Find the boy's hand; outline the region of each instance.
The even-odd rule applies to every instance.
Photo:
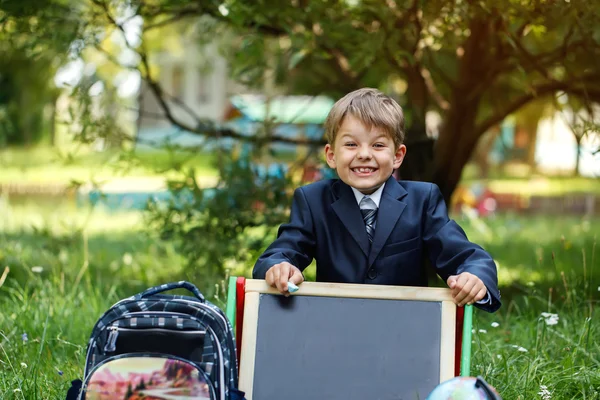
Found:
[[[487,290],[481,279],[470,273],[464,272],[458,275],[452,275],[447,280],[447,284],[451,291],[455,303],[459,306],[463,306],[467,304],[472,304],[482,299],[486,296]]]
[[[282,294],[289,295],[288,288],[288,281],[298,285],[304,281],[304,278],[301,272],[298,268],[287,262],[283,262],[273,265],[267,272],[265,278],[267,284],[279,290]]]

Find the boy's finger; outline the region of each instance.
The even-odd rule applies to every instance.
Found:
[[[476,297],[480,289],[475,283],[472,288],[468,293],[466,297],[462,300],[462,305],[470,304],[469,305],[473,304],[476,300]]]
[[[457,276],[455,275],[451,275],[447,280],[447,284],[450,289],[453,289],[456,284],[457,278]]]
[[[279,283],[279,279],[280,271],[279,265],[277,265],[272,268],[272,282],[271,286],[278,288]]]
[[[291,277],[290,277],[289,281],[297,285],[303,282],[304,280],[303,276],[299,269],[295,268],[293,268],[293,272]]]
[[[265,280],[268,285],[274,287],[275,287],[274,273],[274,269],[276,269],[272,267],[271,269],[270,267],[265,276]]]
[[[280,266],[280,273],[278,279],[278,289],[279,289],[281,293],[283,293],[287,292],[288,288],[287,289],[287,284],[290,272],[290,265],[287,263],[282,263]]]
[[[485,296],[487,292],[487,290],[484,285],[475,296],[474,301],[475,302],[482,300]]]
[[[472,291],[475,285],[475,282],[471,281],[467,281],[462,285],[458,282],[456,289],[455,299],[461,307],[464,304],[468,301]]]

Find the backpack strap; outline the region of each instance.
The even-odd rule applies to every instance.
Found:
[[[178,282],[174,282],[161,285],[150,288],[141,293],[134,296],[137,300],[145,298],[150,297],[159,293],[176,289],[185,289],[193,293],[196,298],[202,302],[205,302],[205,298],[197,287],[191,283],[186,281],[180,281]]]
[[[78,379],[77,380],[73,380],[71,383],[71,387],[69,388],[66,396],[66,400],[78,400],[80,397],[80,395],[82,387],[82,381]]]

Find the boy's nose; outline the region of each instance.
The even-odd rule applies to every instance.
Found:
[[[369,147],[361,147],[358,152],[358,158],[363,159],[369,159],[371,158],[371,154],[370,149]]]

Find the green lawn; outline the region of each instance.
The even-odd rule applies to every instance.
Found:
[[[139,151],[126,155],[118,151],[95,152],[87,150],[59,150],[48,147],[40,147],[29,149],[16,148],[0,150],[0,184],[12,183],[33,184],[66,184],[74,180],[85,182],[93,180],[98,181],[125,176],[129,178],[155,178],[163,180],[170,175],[165,175],[164,171],[173,165],[178,165],[195,168],[197,175],[203,177],[215,177],[217,172],[214,166],[215,155],[211,153],[200,153],[192,155],[184,154],[172,154],[165,151]]]
[[[104,310],[118,300],[152,285],[180,279],[191,279],[207,292],[215,288],[194,279],[194,271],[185,270],[185,260],[176,252],[176,243],[162,240],[146,230],[142,214],[134,212],[110,213],[100,210],[82,210],[65,203],[42,203],[33,201],[10,204],[0,197],[0,278],[6,265],[10,269],[0,287],[0,399],[63,398],[71,380],[83,374],[86,345],[92,326]],[[600,399],[600,321],[597,310],[600,299],[600,260],[595,239],[600,236],[600,220],[558,216],[520,218],[509,215],[485,220],[456,217],[471,239],[483,245],[497,260],[504,305],[495,315],[476,311],[472,366],[472,375],[482,375],[508,399],[543,399],[538,393],[544,385],[554,399]],[[215,278],[218,290],[214,302],[223,307],[225,303],[224,289],[226,280],[224,276]],[[542,313],[552,313],[558,316],[557,324],[548,325]],[[252,265],[241,265],[237,268],[248,276]]]
[[[466,185],[479,184],[487,185],[492,192],[499,193],[516,193],[526,197],[535,195],[544,196],[557,196],[572,193],[587,193],[600,194],[600,179],[577,177],[579,178],[567,178],[555,177],[551,178],[540,176],[529,178],[505,178],[491,179],[486,181],[474,180],[466,180],[461,183]]]

